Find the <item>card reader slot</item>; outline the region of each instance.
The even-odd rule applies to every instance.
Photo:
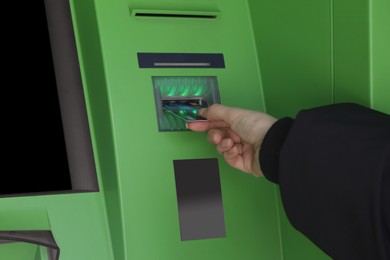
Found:
[[[197,97],[193,98],[185,97],[187,98],[179,98],[175,97],[177,98],[172,98],[162,99],[162,108],[165,113],[172,115],[177,118],[185,121],[204,120],[204,118],[198,115],[198,109],[208,107],[207,101],[202,98]]]
[[[199,109],[208,107],[215,103],[220,103],[220,97],[218,88],[218,84],[216,76],[153,76],[152,80],[158,127],[158,132],[177,131],[189,131],[186,127],[186,123],[190,121],[203,120],[207,120],[204,118],[199,116]]]

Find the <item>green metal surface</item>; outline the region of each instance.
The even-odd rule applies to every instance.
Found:
[[[159,132],[157,122],[153,91],[153,76],[198,77],[217,76],[222,104],[269,112],[278,117],[288,115],[293,116],[301,109],[337,102],[352,101],[368,105],[390,114],[390,77],[388,71],[390,65],[389,2],[385,0],[299,1],[218,0],[210,1],[203,0],[191,1],[171,0],[166,2],[154,0],[71,0],[72,12],[100,187],[100,192],[0,198],[0,230],[51,230],[61,250],[60,260],[180,260],[293,259],[329,259],[324,253],[291,227],[283,211],[276,186],[260,178],[255,178],[231,169],[205,140],[205,134],[188,132]],[[218,158],[220,171],[227,238],[181,241],[172,160]],[[137,52],[212,53],[224,53],[226,69],[138,69]],[[0,244],[0,259],[21,260],[45,259],[42,249],[35,245],[20,243]],[[135,12],[171,14],[200,14],[215,15],[216,19],[136,17]]]
[[[288,115],[293,116],[301,109],[331,103],[333,94],[332,85],[331,10],[330,1],[311,1],[307,0],[289,1],[257,1],[253,0],[249,2],[251,9],[253,28],[255,36],[267,111],[272,114],[279,117]]]
[[[390,23],[389,13],[390,5],[388,1],[377,0],[341,1],[309,1],[305,0],[293,1],[263,1],[249,0],[259,60],[266,106],[266,111],[276,116],[281,117],[286,115],[295,116],[300,109],[340,102],[355,102],[372,107],[384,112],[390,113],[390,52],[388,48],[390,44],[390,34],[388,30]],[[279,201],[281,219],[280,223],[284,259],[330,259],[326,255],[301,234],[292,228],[284,212],[282,203]]]
[[[340,2],[335,0],[333,10],[333,26],[334,38],[333,42],[334,48],[333,54],[334,60],[334,101],[339,102],[352,101],[360,103],[364,105],[370,106],[370,90],[372,86],[370,86],[370,53],[369,46],[370,42],[369,38],[370,28],[369,19],[368,0],[361,0],[355,1],[345,0]]]
[[[390,6],[390,1],[384,0],[369,1],[370,21],[369,19],[370,27],[370,51],[371,93],[371,103],[374,108],[384,112],[390,114],[390,75],[389,71],[390,65],[390,53],[389,49],[390,43],[390,33],[388,28],[390,28],[390,20],[389,16]]]
[[[114,134],[114,140],[117,157],[118,190],[120,195],[123,223],[125,259],[256,259],[261,255],[268,259],[281,259],[279,230],[277,220],[275,188],[264,180],[241,174],[229,168],[220,160],[222,190],[227,234],[227,238],[181,242],[180,235],[173,169],[173,160],[217,157],[213,147],[206,143],[204,134],[185,132],[158,132],[153,93],[152,76],[217,76],[222,103],[256,109],[264,109],[259,74],[247,5],[245,1],[236,1],[232,2],[220,1],[216,2],[221,15],[216,20],[202,19],[130,17],[128,2],[124,1],[113,5],[111,1],[98,1],[96,6],[105,71],[107,79]],[[139,69],[136,57],[136,52],[175,52],[224,53],[227,69]],[[199,1],[199,5],[193,3],[189,10],[202,10],[208,8],[207,1]],[[161,1],[154,7],[158,10],[168,9],[181,1],[162,4]],[[189,6],[178,5],[180,9],[188,10]],[[150,9],[154,6],[150,0],[147,7]],[[138,2],[138,8],[143,10],[142,2]],[[249,86],[244,92],[240,86]],[[237,52],[237,46],[242,46],[241,50]],[[119,237],[114,232],[112,237]],[[142,107],[142,113],[138,112]]]
[[[300,109],[329,104],[333,102],[332,51],[332,28],[331,1],[311,1],[307,0],[291,1],[254,1],[249,1],[251,9],[253,28],[255,35],[266,105],[266,112],[278,117],[289,116],[295,116]],[[284,212],[282,202],[278,202],[280,216],[281,240],[284,259],[330,259],[301,234],[292,228]]]
[[[0,247],[0,255],[1,259],[14,260],[41,260],[41,258],[36,258],[36,256],[39,246],[33,244],[25,243],[7,243],[5,244],[1,244]]]

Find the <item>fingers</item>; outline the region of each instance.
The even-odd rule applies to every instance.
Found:
[[[222,154],[227,151],[231,149],[234,145],[234,141],[229,137],[226,130],[214,129],[213,129],[208,132],[208,142],[215,145],[217,150],[220,154]]]
[[[208,140],[209,142],[213,144],[217,144],[223,140],[223,139],[227,138],[231,139],[233,143],[241,143],[242,140],[241,139],[235,132],[228,128],[222,128],[220,129],[212,129],[208,131],[208,136],[207,134]]]
[[[216,146],[217,151],[221,154],[223,154],[231,149],[234,145],[233,141],[229,138],[225,138],[227,139],[224,139],[218,144]]]
[[[193,122],[188,122],[186,125],[187,129],[189,129],[196,132],[205,132],[210,130],[211,129],[221,128],[225,128],[229,126],[228,124],[222,121],[191,121]]]
[[[219,121],[227,123],[229,125],[231,125],[239,114],[239,109],[235,108],[228,107],[218,104],[214,104],[207,108],[203,108],[198,111],[199,115],[211,121]]]
[[[239,154],[239,150],[237,146],[233,146],[232,148],[225,152],[223,154],[225,161],[230,165],[234,167],[236,166],[237,160],[238,159],[240,155]]]
[[[243,148],[242,145],[243,144],[236,144],[229,150],[223,153],[224,158],[227,163],[233,167],[247,173],[250,173],[250,169],[246,168],[245,165],[244,157],[242,153]]]
[[[264,137],[268,130],[277,119],[263,113],[244,109],[227,107],[219,104],[214,104],[209,107],[201,109],[197,113],[208,120],[202,121],[194,121],[186,123],[187,128],[193,131],[202,132],[208,132],[207,136],[209,143],[214,144],[218,152],[223,155],[226,162],[231,166],[244,172],[253,174],[255,176],[261,176],[262,174],[258,160],[258,156],[259,148]]]
[[[242,110],[241,109],[228,107],[218,104],[214,104],[209,107],[200,109],[198,111],[199,116],[203,117],[207,119],[207,121],[196,121],[188,122],[186,126],[190,130],[198,132],[205,132],[211,129],[220,128],[227,128],[231,126],[236,118],[239,116]]]
[[[222,140],[226,138],[227,136],[223,130],[219,129],[210,129],[212,130],[208,131],[207,138],[208,142],[215,145],[219,144]]]

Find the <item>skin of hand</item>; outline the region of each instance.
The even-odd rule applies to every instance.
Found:
[[[224,158],[229,165],[246,173],[249,173],[255,176],[263,176],[259,162],[259,155],[261,144],[266,134],[270,128],[277,120],[277,119],[267,114],[250,110],[230,107],[218,104],[214,104],[207,108],[198,110],[199,115],[207,119],[207,121],[195,121],[187,123],[187,128],[196,132],[208,132],[207,138],[210,143],[215,145],[218,152],[224,156]]]

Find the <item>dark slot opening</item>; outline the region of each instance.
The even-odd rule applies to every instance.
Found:
[[[152,17],[171,18],[189,18],[208,19],[216,19],[217,17],[217,15],[212,15],[194,14],[178,14],[160,13],[135,13],[135,16],[140,17]]]
[[[183,120],[189,121],[196,120],[204,120],[206,119],[198,115],[198,109],[208,107],[207,101],[202,98],[190,97],[185,98],[175,97],[176,98],[162,99],[162,108],[165,113],[170,113],[179,118]]]

